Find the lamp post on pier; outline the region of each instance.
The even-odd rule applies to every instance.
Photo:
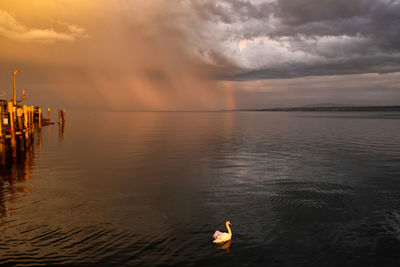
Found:
[[[13,104],[15,107],[17,103],[16,96],[16,89],[15,82],[15,78],[19,71],[18,69],[16,70],[12,73],[13,77]]]

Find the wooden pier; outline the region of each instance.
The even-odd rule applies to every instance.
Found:
[[[17,97],[15,81],[19,70],[15,70],[12,74],[13,78],[13,95],[10,102],[0,99],[0,165],[4,165],[7,158],[17,158],[19,154],[24,154],[19,152],[33,150],[34,144],[34,133],[36,132],[39,140],[38,141],[41,145],[41,131],[42,127],[53,123],[50,120],[50,108],[47,109],[47,118],[43,118],[43,114],[42,109],[38,106],[20,105],[26,99],[25,90],[23,87],[21,100],[17,100]],[[58,109],[59,120],[58,123],[60,128],[59,132],[63,134],[64,132],[66,114],[65,110]]]
[[[11,102],[0,101],[0,166],[8,156],[13,158],[18,157],[17,151],[33,150],[34,138],[34,134],[36,131],[39,139],[40,139],[42,127],[51,124],[50,117],[43,118],[42,111],[40,107],[29,106],[25,105],[21,106],[16,106]],[[59,125],[60,129],[64,128],[66,114],[64,109],[59,111],[60,116]],[[48,108],[48,116],[50,115],[50,111]],[[41,140],[37,141],[41,144]]]

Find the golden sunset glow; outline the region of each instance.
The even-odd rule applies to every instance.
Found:
[[[400,242],[400,0],[0,0],[0,266],[340,266],[399,266]]]
[[[22,84],[29,84],[32,100],[47,103],[54,101],[81,108],[88,106],[119,110],[180,110],[252,108],[299,105],[317,102],[333,102],[367,104],[393,104],[399,98],[390,84],[393,79],[400,80],[395,64],[385,63],[386,46],[378,44],[374,51],[383,50],[378,54],[369,53],[369,58],[375,57],[378,64],[356,63],[370,60],[363,54],[346,55],[354,51],[353,46],[360,47],[371,43],[368,36],[341,33],[340,25],[336,25],[338,34],[329,32],[312,34],[304,33],[301,38],[294,38],[295,34],[287,30],[285,13],[278,13],[279,8],[302,22],[302,13],[297,14],[286,1],[264,1],[246,4],[254,23],[242,20],[243,10],[228,1],[172,0],[133,1],[45,0],[30,1],[24,0],[2,1],[0,5],[0,50],[7,52],[0,54],[1,70],[21,68],[24,74],[19,77]],[[343,74],[368,76],[356,76],[357,87],[352,79],[340,86],[331,80],[338,76],[347,79]],[[307,77],[311,77],[315,84],[323,88],[310,87],[309,90],[296,88]],[[381,81],[380,87],[388,90],[374,88],[362,78],[370,79],[368,75],[374,75]],[[359,88],[368,88],[374,91],[377,98],[371,99]],[[257,17],[256,11],[264,8],[270,12],[270,17]],[[0,89],[8,94],[7,80],[4,76]],[[317,5],[309,11],[317,16],[323,6]],[[262,32],[250,31],[251,27],[260,29],[261,25],[267,25]],[[350,83],[351,89],[338,93],[343,87],[347,88]],[[337,62],[343,62],[348,68],[340,67]],[[304,25],[314,30],[312,22]],[[365,25],[360,25],[360,33]]]
[[[159,110],[194,109],[225,109],[226,97],[225,91],[212,76],[212,72],[195,58],[184,45],[185,37],[168,17],[176,11],[163,1],[133,1],[121,6],[121,1],[59,1],[41,0],[39,1],[11,1],[0,7],[0,48],[7,53],[0,56],[10,66],[22,66],[24,75],[20,75],[21,82],[30,82],[40,77],[40,84],[30,85],[30,90],[39,92],[43,102],[43,95],[53,95],[58,94],[62,101],[78,106],[103,106],[110,109]],[[33,102],[38,94],[31,94]]]

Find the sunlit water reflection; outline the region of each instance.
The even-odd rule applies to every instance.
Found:
[[[9,161],[0,168],[0,264],[29,265],[41,264],[140,265],[157,265],[296,266],[397,266],[400,258],[400,116],[396,113],[274,113],[268,112],[162,113],[72,113],[68,114],[64,136],[56,124],[42,130],[42,147],[36,142],[35,149],[16,161]],[[224,230],[225,219],[232,222],[233,239],[227,248],[214,247],[211,236],[216,229]]]

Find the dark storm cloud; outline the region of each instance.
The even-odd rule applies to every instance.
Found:
[[[252,51],[238,55],[232,55],[225,49],[217,50],[211,47],[210,52],[217,58],[227,58],[226,62],[237,62],[230,65],[221,66],[221,78],[232,80],[245,80],[269,78],[284,78],[314,75],[351,74],[375,72],[380,73],[395,72],[400,70],[400,1],[394,0],[288,0],[266,1],[224,0],[216,1],[193,0],[189,2],[200,19],[212,25],[216,28],[221,27],[225,40],[218,40],[225,43],[228,38],[233,43],[238,43],[244,39],[251,41],[263,39],[257,43],[258,47],[250,47]],[[271,62],[268,48],[263,49],[264,41],[272,40],[278,43],[277,47],[282,46],[287,47],[287,52],[282,52],[282,59]],[[300,58],[293,59],[294,53],[305,55]],[[247,64],[242,63],[250,53]]]
[[[208,20],[216,21],[220,21],[226,23],[231,23],[239,21],[245,21],[253,18],[258,19],[262,19],[266,18],[270,15],[274,8],[274,6],[269,3],[262,3],[255,5],[248,1],[233,0],[231,1],[219,1],[205,0],[207,1],[199,0],[192,0],[194,1],[189,1],[190,5],[201,18]]]
[[[290,36],[303,35],[312,37],[319,36],[339,36],[343,35],[354,36],[360,36],[368,38],[376,44],[374,45],[382,50],[391,48],[398,53],[400,41],[399,33],[400,25],[400,1],[368,0],[340,1],[303,0],[297,1],[281,0],[276,4],[275,15],[283,21],[281,27],[272,32],[272,36]]]
[[[292,78],[304,76],[317,76],[340,75],[352,74],[373,73],[385,74],[399,71],[400,61],[400,57],[380,56],[376,56],[374,57],[364,57],[351,60],[325,63],[305,64],[288,64],[281,67],[260,69],[246,72],[239,73],[232,75],[220,75],[219,78],[223,80],[244,81],[262,79],[285,78]]]

